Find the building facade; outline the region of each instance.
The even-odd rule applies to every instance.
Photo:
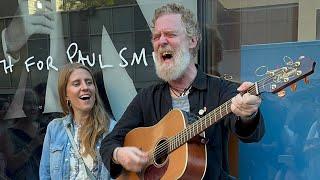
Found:
[[[20,129],[15,126],[26,118],[31,119],[33,123],[44,129],[50,120],[61,115],[61,109],[57,97],[57,76],[59,70],[65,63],[80,62],[90,66],[95,73],[107,111],[117,120],[131,100],[140,89],[146,87],[159,81],[155,73],[152,51],[151,39],[152,17],[155,9],[166,3],[173,2],[181,3],[195,13],[199,22],[202,34],[202,40],[199,53],[198,67],[208,73],[238,82],[246,79],[241,78],[242,47],[248,45],[293,42],[315,41],[320,38],[320,0],[197,0],[167,0],[159,2],[154,0],[55,0],[51,1],[41,0],[2,0],[0,8],[0,28],[1,32],[0,61],[0,138],[4,145],[0,147],[0,164],[1,176],[14,179],[20,179],[18,173],[25,174],[24,168],[28,163],[35,167],[32,171],[28,171],[28,177],[37,177],[37,169],[40,150],[34,153],[33,160],[21,161],[19,167],[13,168],[7,160],[6,156],[12,147],[16,148],[12,153],[17,153],[20,147],[28,144],[31,138],[29,132]],[[257,145],[261,148],[265,145],[271,148],[275,160],[261,173],[265,179],[281,179],[288,177],[312,179],[318,174],[313,169],[319,166],[308,158],[304,150],[300,149],[297,156],[273,149],[273,142],[267,144],[263,142]],[[232,138],[230,145],[230,154],[231,174],[244,179],[252,179],[261,178],[256,174],[250,172],[260,160],[256,157],[245,157],[248,161],[239,162],[239,146],[237,141]],[[304,126],[306,132],[316,127],[317,119],[312,116],[310,122]],[[320,97],[312,96],[310,101],[315,103],[315,113],[319,113],[320,103]],[[309,135],[296,133],[297,138],[303,142],[301,146],[307,148],[306,143]],[[281,131],[290,134],[295,134],[293,129],[284,125]],[[296,163],[304,163],[301,171],[295,171]],[[283,121],[290,121],[290,115],[284,114]],[[315,82],[319,82],[319,76],[315,76]],[[282,171],[277,171],[278,167],[282,167]],[[14,144],[18,140],[20,144]]]

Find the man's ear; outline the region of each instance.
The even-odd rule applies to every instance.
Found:
[[[198,42],[198,38],[194,36],[190,39],[189,44],[189,48],[192,49],[196,47]]]

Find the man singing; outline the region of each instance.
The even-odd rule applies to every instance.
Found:
[[[100,152],[105,166],[110,170],[111,176],[115,178],[120,175],[123,169],[133,172],[141,172],[145,167],[148,161],[148,154],[136,147],[123,147],[124,138],[129,131],[137,127],[146,127],[156,125],[172,108],[176,108],[198,115],[202,115],[201,110],[204,114],[209,112],[230,99],[232,99],[231,108],[232,113],[228,115],[219,122],[205,130],[205,134],[208,140],[206,145],[207,161],[206,170],[203,179],[225,179],[229,177],[228,159],[227,157],[228,151],[227,146],[229,133],[234,133],[238,138],[244,142],[255,142],[260,140],[264,133],[264,126],[263,119],[258,109],[262,100],[257,96],[246,93],[242,94],[238,93],[246,90],[253,84],[249,82],[242,83],[238,89],[234,84],[219,78],[210,76],[198,70],[196,65],[199,46],[201,39],[200,31],[191,11],[180,5],[174,4],[168,4],[156,9],[153,20],[152,40],[155,56],[155,66],[157,75],[163,82],[144,89],[138,93],[128,107],[120,120],[111,133],[103,140]],[[172,179],[176,179],[180,177],[172,177]]]

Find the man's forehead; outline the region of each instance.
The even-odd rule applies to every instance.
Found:
[[[158,29],[160,30],[155,30],[154,29],[153,34],[157,34],[164,33],[166,34],[175,33],[181,32],[179,30],[165,29]]]
[[[155,22],[154,32],[161,31],[177,31],[182,28],[184,27],[181,19],[181,15],[179,14],[166,14],[159,16]]]

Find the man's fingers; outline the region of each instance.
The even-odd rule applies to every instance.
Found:
[[[239,93],[238,95],[233,98],[232,97],[232,101],[231,108],[232,112],[238,116],[249,116],[255,112],[258,111],[261,101],[260,97],[252,95],[248,93],[242,95]]]
[[[29,19],[25,26],[29,34],[36,34],[34,33],[43,34],[50,34],[53,29],[53,21],[48,20],[48,19],[43,16],[38,16],[36,17],[32,17],[32,19]]]
[[[123,147],[118,150],[118,160],[127,170],[137,172],[141,171],[147,162],[147,153],[144,152],[135,147]]]
[[[30,24],[42,24],[48,27],[53,28],[53,22],[54,24],[53,17],[51,17],[42,15],[40,16],[36,16],[28,17],[30,18],[25,20],[27,21],[26,24],[27,22],[26,26],[28,26],[28,21],[29,23]]]
[[[53,9],[51,1],[43,1],[43,7],[46,8],[46,11],[53,11]]]
[[[139,159],[139,161],[143,164],[145,164],[147,161],[147,153],[146,153],[142,151],[137,148],[134,148],[133,151]]]
[[[34,13],[34,14],[29,16],[29,18],[36,17],[44,17],[51,21],[55,20],[54,19],[54,15],[55,13],[51,10],[47,9],[49,10],[43,11],[41,10],[40,12],[39,10]]]
[[[251,82],[244,82],[236,89],[241,92],[246,90],[254,84]]]
[[[257,96],[253,95],[249,94],[251,93],[247,93],[242,96],[242,97],[244,104],[251,105],[257,105],[261,103],[261,98]]]

